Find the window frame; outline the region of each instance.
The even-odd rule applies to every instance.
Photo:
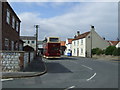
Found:
[[[16,17],[12,16],[12,26],[15,30],[15,18]]]
[[[9,25],[10,23],[10,10],[9,9],[5,10],[7,11],[6,14],[6,21]]]

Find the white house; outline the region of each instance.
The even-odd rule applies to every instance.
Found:
[[[21,39],[25,42],[23,46],[27,46],[27,45],[35,49],[33,50],[36,50],[36,37],[34,36],[20,36]]]
[[[119,41],[116,46],[116,48],[120,48],[120,41]]]
[[[68,55],[68,53],[72,53],[72,41],[73,39],[72,38],[68,38],[67,40],[66,38],[66,44],[65,45],[66,47],[65,51],[65,55]]]
[[[82,34],[78,34],[76,37],[72,42],[72,55],[75,56],[87,57],[91,57],[91,49],[96,48],[104,49],[109,46],[109,43],[105,40],[99,36],[95,30],[94,26],[91,26],[91,30],[88,32],[86,32]]]

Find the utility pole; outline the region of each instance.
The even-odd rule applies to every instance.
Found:
[[[34,26],[36,29],[36,55],[37,57],[38,49],[38,31],[39,25],[34,25]]]
[[[92,31],[94,30],[94,26],[91,25],[91,33],[90,31],[91,35],[90,33],[91,37],[91,59],[92,57]]]

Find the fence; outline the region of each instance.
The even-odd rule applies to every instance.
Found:
[[[30,52],[18,51],[1,51],[0,54],[0,60],[2,67],[2,72],[18,72],[25,68],[34,58],[34,54],[35,56],[34,52]]]

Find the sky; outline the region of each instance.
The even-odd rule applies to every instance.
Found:
[[[90,27],[91,25],[95,26],[95,30],[101,37],[105,37],[107,41],[108,40],[116,40],[118,37],[118,3],[116,2],[10,2],[10,6],[11,5],[13,9],[19,17],[21,21],[21,30],[20,34],[24,36],[34,36],[35,32],[35,28],[34,25],[39,25],[39,40],[43,40],[46,37],[52,36],[56,36],[62,38],[60,39],[64,41],[68,38],[73,38],[77,31],[81,31],[79,32],[82,33],[90,31]]]

